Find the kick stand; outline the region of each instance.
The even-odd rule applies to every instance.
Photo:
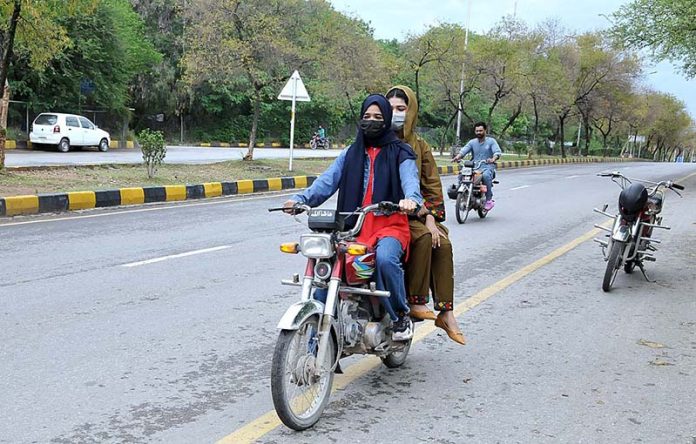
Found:
[[[638,262],[636,265],[639,267],[643,275],[646,280],[647,281],[651,283],[655,283],[658,281],[656,280],[651,280],[648,276],[645,270],[642,262]]]

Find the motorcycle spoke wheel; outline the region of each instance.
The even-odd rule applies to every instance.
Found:
[[[455,212],[456,218],[459,224],[464,224],[468,218],[468,214],[470,210],[470,193],[466,190],[459,193],[456,200],[456,210]]]
[[[330,370],[336,356],[336,349],[333,341],[329,341],[329,349],[324,362],[321,366],[315,361],[318,347],[318,320],[315,316],[305,321],[298,330],[284,330],[280,332],[273,358],[271,377],[271,387],[273,402],[278,416],[285,425],[295,430],[304,430],[314,425],[319,419],[329,400],[334,373]]]
[[[621,265],[621,260],[624,250],[624,244],[617,242],[612,242],[607,262],[604,276],[602,286],[603,291],[608,292],[610,291]]]

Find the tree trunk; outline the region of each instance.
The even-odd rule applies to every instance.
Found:
[[[14,40],[21,9],[21,0],[14,0],[14,8],[9,23],[9,27],[6,33],[3,33],[2,43],[3,43],[1,50],[2,60],[0,60],[0,90],[2,90],[4,95],[4,88],[7,77],[8,70],[13,48]],[[0,170],[4,169],[5,165],[5,152],[6,128],[0,128]]]
[[[564,126],[565,116],[559,116],[559,124],[560,146],[560,150],[562,158],[566,158],[566,155],[564,141],[565,143],[564,136]]]
[[[260,113],[260,105],[261,99],[260,88],[257,86],[255,86],[254,99],[254,113],[253,117],[251,133],[250,134],[249,145],[247,153],[243,158],[243,160],[253,160],[253,156],[254,148],[256,144],[256,139],[258,124]]]
[[[591,135],[591,131],[589,121],[589,116],[583,118],[583,124],[585,132],[585,156],[589,156],[590,147]]]
[[[522,107],[522,103],[520,100],[517,107],[500,133],[500,138],[504,138],[503,137],[508,128],[512,126],[521,113]]]

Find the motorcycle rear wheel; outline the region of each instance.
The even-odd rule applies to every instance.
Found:
[[[466,189],[462,192],[458,193],[456,201],[456,209],[455,213],[458,224],[464,224],[468,218],[468,214],[470,210],[470,204],[471,196],[468,189]]]
[[[305,320],[298,330],[282,330],[279,335],[273,356],[271,372],[271,389],[274,406],[279,417],[286,426],[297,431],[308,429],[318,422],[330,398],[334,372],[330,370],[316,378],[314,371],[317,365],[316,360],[316,354],[318,346],[318,320],[315,316]],[[329,341],[324,368],[330,368],[336,357],[336,347],[334,341]]]
[[[625,244],[620,242],[614,241],[611,246],[607,263],[602,285],[603,292],[609,292],[611,289],[617,274],[621,266],[621,258],[625,248]]]
[[[407,358],[412,343],[412,339],[409,339],[403,350],[391,353],[381,359],[385,366],[389,368],[397,368],[404,364]]]

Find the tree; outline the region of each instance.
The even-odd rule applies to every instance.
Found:
[[[657,60],[669,60],[679,62],[685,74],[691,78],[696,77],[696,3],[692,0],[635,0],[622,6],[610,16],[614,21],[612,29],[612,34],[630,48],[637,49],[649,49],[653,58]]]
[[[79,9],[89,11],[93,9],[96,0],[45,0],[40,2],[27,0],[0,0],[0,85],[4,85],[7,78],[14,52],[27,54],[30,60],[30,65],[34,68],[40,68],[46,65],[53,55],[68,46],[70,42],[65,29],[56,19]],[[0,169],[4,168],[6,129],[0,127]]]

